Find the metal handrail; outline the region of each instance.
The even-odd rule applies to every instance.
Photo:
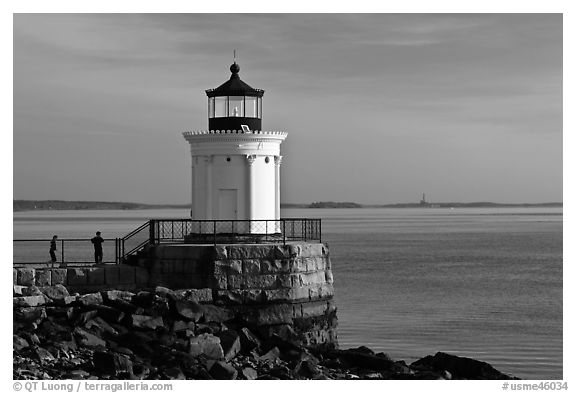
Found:
[[[66,255],[66,250],[73,247],[69,246],[71,242],[90,242],[91,239],[85,238],[58,238],[57,240],[59,247],[60,261],[56,262],[59,264],[93,264],[94,262],[88,256],[85,261],[73,260],[67,260]],[[114,243],[114,260],[103,261],[103,263],[119,263],[121,254],[119,245],[121,239],[117,238],[103,238],[104,242],[108,242],[107,244]],[[13,243],[35,243],[44,244],[48,247],[52,239],[13,239]],[[13,262],[13,264],[49,264],[53,269],[56,265],[51,261],[37,261],[17,262]],[[110,255],[108,252],[104,255]],[[78,251],[77,247],[74,251]],[[68,244],[68,249],[65,245]],[[92,255],[90,252],[88,255]]]
[[[182,243],[186,242],[201,244],[231,244],[257,242],[274,242],[286,245],[288,241],[314,241],[321,242],[321,219],[312,218],[286,218],[275,220],[202,220],[166,218],[168,219],[153,219],[144,223],[121,238],[103,240],[114,241],[115,251],[115,263],[121,263],[131,256],[136,254],[147,246],[162,243]],[[87,241],[91,239],[60,239],[61,263],[65,263],[65,242]],[[14,242],[44,242],[49,243],[52,239],[14,239]],[[142,239],[137,239],[134,245],[127,244],[130,249],[126,249],[127,243],[138,235],[142,235]]]

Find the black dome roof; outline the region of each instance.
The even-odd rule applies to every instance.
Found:
[[[262,97],[265,91],[260,89],[255,89],[250,86],[241,80],[238,75],[240,68],[238,64],[235,62],[230,66],[230,70],[232,73],[230,79],[218,87],[214,89],[205,90],[208,97],[223,96],[251,96]]]

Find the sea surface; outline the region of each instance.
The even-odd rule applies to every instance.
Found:
[[[333,271],[339,322],[338,331],[340,346],[345,348],[363,345],[409,363],[421,357],[441,351],[486,361],[501,371],[526,379],[563,379],[562,299],[562,208],[424,208],[384,209],[283,209],[282,216],[289,218],[303,217],[322,218],[322,240],[329,244]],[[39,211],[14,213],[14,239],[50,239],[54,233],[61,238],[89,239],[99,229],[105,238],[121,237],[150,218],[186,218],[189,211],[174,209],[161,210],[87,211]],[[48,248],[45,243],[14,244],[14,260],[30,258],[26,251],[41,259],[48,259]],[[76,252],[91,258],[89,243],[78,242],[81,250]],[[114,253],[113,242],[106,242],[105,259]]]

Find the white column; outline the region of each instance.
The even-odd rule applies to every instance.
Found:
[[[195,173],[194,175],[195,167],[195,158],[192,154],[191,157],[191,206],[190,217],[194,220],[197,215],[195,205]]]
[[[247,155],[246,158],[248,166],[248,186],[247,205],[247,209],[248,213],[247,218],[250,220],[254,219],[254,215],[256,211],[255,197],[256,192],[255,171],[255,167],[254,163],[257,155]],[[252,225],[250,225],[250,233],[252,233]]]
[[[204,157],[205,161],[205,176],[206,180],[205,197],[205,207],[206,211],[205,215],[206,219],[213,219],[212,208],[212,165],[213,155],[208,155]]]
[[[282,160],[282,156],[276,156],[274,157],[275,165],[275,219],[279,221],[281,213],[280,210],[280,167]],[[278,232],[278,227],[277,230]]]

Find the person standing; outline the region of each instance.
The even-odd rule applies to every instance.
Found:
[[[97,230],[96,235],[96,236],[91,239],[92,244],[93,242],[94,248],[94,253],[95,263],[101,263],[103,258],[103,255],[102,244],[104,240],[101,236],[101,232]]]
[[[56,247],[57,235],[54,235],[50,243],[50,248],[49,253],[51,258],[52,266],[57,260],[56,255],[55,253],[57,248]]]

